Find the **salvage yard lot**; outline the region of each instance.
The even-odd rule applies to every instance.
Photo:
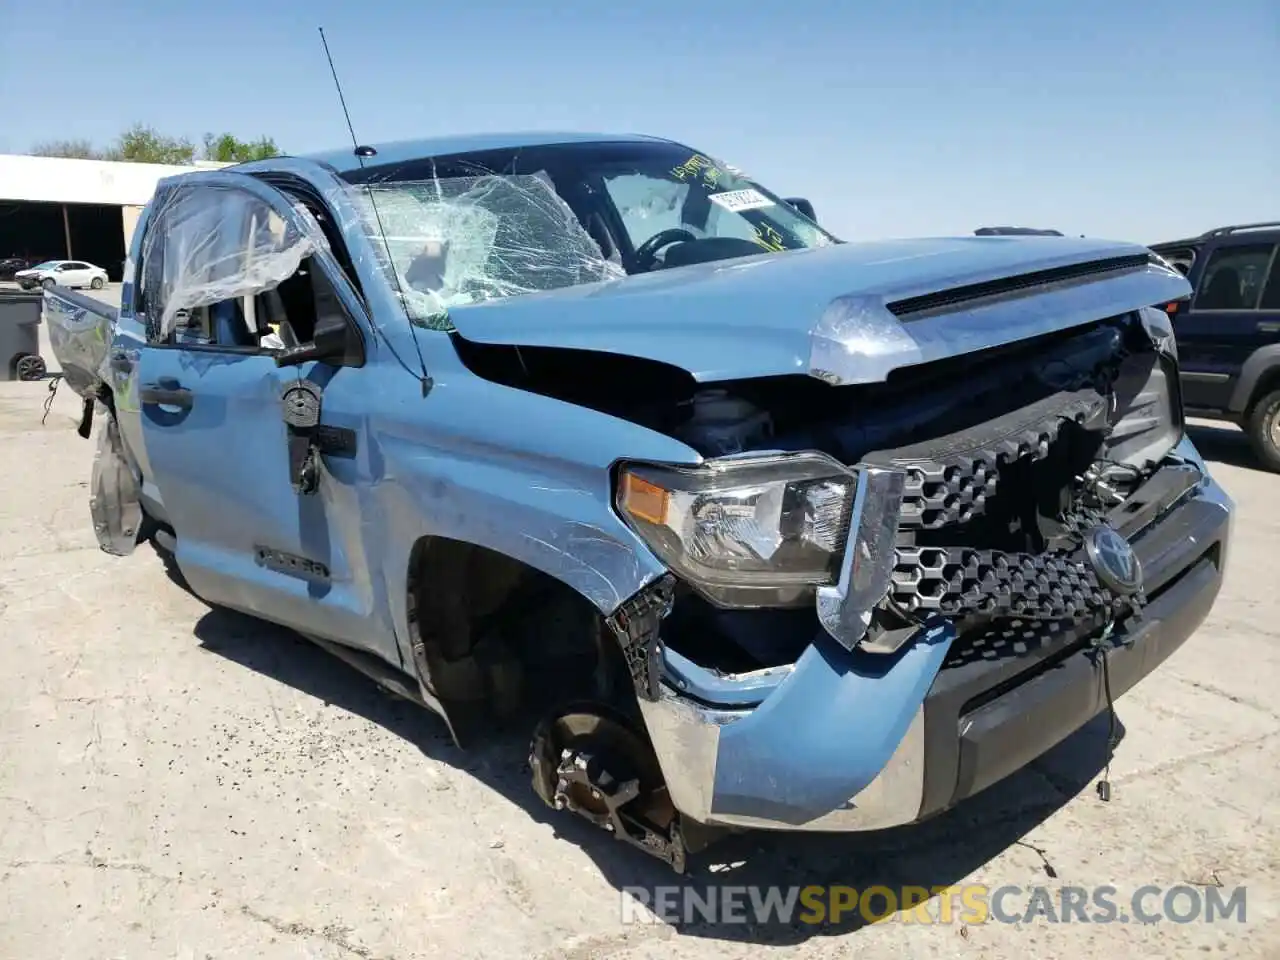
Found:
[[[99,552],[89,525],[86,493],[93,448],[74,434],[75,395],[63,388],[43,425],[41,384],[0,383],[0,640],[0,956],[25,958],[413,958],[418,957],[725,958],[776,953],[805,956],[1236,957],[1280,956],[1280,635],[1280,478],[1254,470],[1241,435],[1219,427],[1197,427],[1195,436],[1239,510],[1224,594],[1204,628],[1169,662],[1119,702],[1124,735],[1112,768],[1113,801],[1102,804],[1093,791],[1108,733],[1103,717],[1032,766],[950,814],[914,829],[863,837],[743,836],[698,862],[689,883],[763,884],[1113,886],[1124,896],[1143,885],[1220,884],[1247,887],[1247,923],[903,925],[767,926],[623,925],[620,887],[673,883],[669,871],[590,827],[541,808],[526,783],[523,734],[464,756],[431,714],[383,694],[359,674],[282,630],[203,605],[172,582],[152,550],[119,561]],[[706,866],[726,860],[734,868],[711,876]]]

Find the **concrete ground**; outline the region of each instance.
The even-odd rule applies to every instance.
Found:
[[[1120,906],[1143,884],[1247,886],[1246,923],[969,923],[784,926],[623,924],[619,889],[674,882],[666,869],[587,826],[542,808],[527,787],[521,738],[462,755],[432,715],[384,695],[360,675],[285,631],[206,606],[171,582],[150,549],[120,560],[98,552],[89,523],[86,497],[93,446],[74,434],[75,397],[64,388],[41,423],[47,391],[42,383],[0,383],[0,644],[0,956],[25,958],[573,958],[727,958],[781,954],[812,957],[1280,957],[1280,705],[1280,584],[1276,573],[1279,478],[1256,470],[1238,432],[1201,426],[1194,433],[1240,510],[1224,594],[1200,634],[1119,703],[1125,735],[1112,768],[1113,801],[1102,804],[1093,791],[1108,731],[1100,719],[1041,760],[958,809],[921,827],[858,837],[742,836],[698,865],[688,884],[946,884],[1113,886]]]

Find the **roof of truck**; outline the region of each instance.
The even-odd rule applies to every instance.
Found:
[[[614,142],[640,141],[663,142],[663,138],[637,134],[616,134],[581,132],[533,132],[497,133],[462,135],[369,144],[377,152],[368,160],[376,164],[394,163],[417,159],[493,149],[528,147],[564,143]],[[341,172],[358,169],[361,165],[352,147],[344,147],[305,155],[305,159],[326,163]]]

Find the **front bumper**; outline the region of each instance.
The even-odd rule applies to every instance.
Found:
[[[692,820],[713,825],[833,831],[877,829],[913,822],[943,810],[993,784],[1052,747],[1106,708],[1101,659],[1091,645],[1105,624],[1093,618],[1054,632],[1011,631],[959,638],[950,622],[923,629],[894,656],[847,650],[822,632],[788,672],[702,684],[670,653],[659,699],[641,701],[641,708],[675,807]],[[1166,486],[1170,494],[1120,506],[1110,521],[1130,539],[1143,565],[1148,602],[1140,619],[1127,621],[1107,642],[1111,692],[1117,698],[1172,654],[1204,621],[1220,589],[1231,531],[1233,503],[1208,473],[1190,441],[1184,440],[1174,453],[1195,480]]]

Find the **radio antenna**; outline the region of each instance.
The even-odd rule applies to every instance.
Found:
[[[363,167],[365,153],[362,149],[356,136],[350,114],[344,95],[323,27],[319,25],[318,30],[335,85],[345,120],[349,130],[356,156]]]
[[[365,187],[387,258],[388,267],[393,278],[401,305],[405,311],[411,334],[418,356],[421,373],[419,378],[422,386],[422,391],[424,398],[433,386],[433,380],[428,376],[415,325],[409,314],[398,272],[395,266],[386,232],[370,184],[364,183]],[[318,25],[318,31],[352,141],[354,154],[363,170],[366,158],[377,155],[374,148],[359,143],[323,27]],[[407,372],[414,373],[396,351],[389,338],[385,338],[388,347]],[[372,324],[376,331],[377,324],[375,319]]]

